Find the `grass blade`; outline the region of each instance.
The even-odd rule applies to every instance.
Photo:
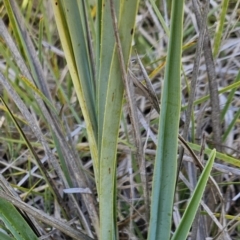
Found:
[[[240,163],[239,159],[227,155],[219,152],[217,152],[216,155],[217,158],[223,161],[236,167],[240,167]],[[196,151],[201,151],[201,146],[199,145],[188,142],[188,144],[190,147],[192,149]],[[206,154],[210,154],[212,150],[208,148],[205,148],[204,153]]]
[[[186,210],[185,211],[180,223],[180,224],[177,229],[172,238],[172,240],[182,239],[186,239],[197,211],[204,191],[211,172],[214,161],[216,154],[216,149],[212,150],[205,168],[201,175],[197,185],[193,193],[190,201]]]
[[[213,51],[213,56],[216,57],[219,53],[219,49],[220,47],[223,34],[224,22],[228,8],[229,0],[223,0],[222,3],[222,10],[220,15],[218,24],[214,40]]]

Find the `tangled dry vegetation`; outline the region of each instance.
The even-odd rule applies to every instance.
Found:
[[[208,150],[214,147],[223,154],[218,156],[214,164],[213,175],[221,190],[224,199],[220,198],[212,186],[207,187],[202,203],[193,225],[189,239],[204,239],[208,237],[218,237],[222,232],[221,226],[226,229],[229,239],[240,239],[239,224],[240,219],[239,212],[240,196],[239,179],[240,173],[238,160],[240,156],[239,89],[238,83],[240,79],[239,69],[240,65],[239,56],[240,49],[239,14],[239,1],[229,1],[229,3],[223,27],[223,33],[221,37],[220,51],[214,55],[216,80],[210,85],[207,66],[211,65],[204,57],[204,51],[210,51],[204,43],[201,54],[196,54],[196,50],[199,30],[197,21],[191,1],[186,1],[184,16],[184,27],[182,65],[182,106],[180,126],[180,134],[183,134],[186,118],[186,107],[189,102],[191,85],[194,78],[194,64],[199,58],[200,66],[196,81],[193,111],[190,117],[187,142],[204,164],[207,158]],[[61,46],[52,11],[47,1],[30,1],[25,5],[26,1],[18,1],[29,33],[39,57],[45,78],[48,84],[56,112],[61,123],[62,131],[70,147],[81,162],[97,206],[97,196],[92,163],[84,120],[74,90]],[[141,1],[136,23],[136,30],[133,53],[129,70],[134,86],[134,91],[147,172],[150,192],[156,149],[159,113],[150,97],[149,88],[145,87],[147,83],[136,54],[137,51],[151,82],[154,91],[160,103],[168,41],[168,37],[149,1]],[[49,190],[48,184],[36,164],[35,160],[4,105],[2,103],[0,120],[1,132],[0,159],[1,173],[5,180],[11,184],[10,189],[18,195],[27,204],[41,210],[58,219],[63,218],[60,208],[55,198]],[[131,122],[125,104],[119,133],[117,176],[117,203],[119,239],[147,239],[148,224],[144,214],[145,210],[139,176],[139,168],[134,156],[135,148],[132,140],[133,136]],[[20,72],[3,40],[0,43],[0,70],[8,80],[12,82],[13,86],[27,106],[41,130],[53,154],[61,161],[59,146],[55,146],[53,133],[49,129],[48,123],[44,118],[35,102],[32,91],[28,91],[30,86],[19,78]],[[83,228],[76,216],[68,194],[64,193],[60,181],[52,168],[48,164],[44,149],[26,123],[25,119],[2,86],[1,95],[39,158],[47,169],[52,180],[61,191],[68,206],[72,226],[78,229]],[[179,222],[200,172],[194,163],[192,154],[185,150],[176,189],[172,230],[174,231]],[[208,14],[207,23],[210,39],[213,47],[222,1],[211,0]],[[64,235],[45,224],[41,224],[42,230],[48,239],[69,239]],[[87,211],[81,196],[77,196],[77,201],[90,229],[92,229]],[[12,35],[12,27],[3,5],[1,2],[1,17],[8,30]],[[165,22],[169,24],[169,13],[166,8],[165,1],[161,1],[161,11],[165,17]],[[214,91],[218,91],[218,98],[212,98],[206,97]],[[94,18],[95,10],[93,5],[91,14]],[[212,106],[218,106],[213,112]],[[179,153],[182,151],[179,143]]]

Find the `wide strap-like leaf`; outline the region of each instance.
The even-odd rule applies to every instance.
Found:
[[[172,211],[177,169],[177,153],[179,122],[181,103],[180,99],[181,85],[180,70],[181,62],[182,40],[183,18],[183,12],[184,0],[174,0],[172,5],[171,22],[169,43],[163,90],[162,93],[158,140],[157,152],[154,169],[151,211],[149,233],[148,240],[163,239],[169,239],[170,235],[172,216]]]
[[[99,199],[100,203],[100,239],[116,239],[116,234],[115,227],[116,221],[116,209],[115,211],[116,200],[115,196],[116,192],[115,188],[116,164],[117,144],[123,97],[123,91],[124,89],[122,80],[120,64],[116,50],[116,44],[113,30],[113,26],[110,8],[110,1],[106,1],[102,0],[102,5],[97,8],[101,10],[101,22],[99,35],[100,39],[100,51],[98,79],[97,85],[98,123],[99,155],[100,175]],[[127,68],[131,51],[132,40],[134,29],[135,19],[138,7],[138,0],[133,0],[129,1],[114,1],[114,6],[118,21],[119,31],[123,53],[124,60]]]

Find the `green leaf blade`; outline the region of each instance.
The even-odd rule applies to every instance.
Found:
[[[6,226],[17,240],[37,240],[38,238],[21,215],[13,205],[5,200],[1,199],[0,200],[0,217],[5,224]]]
[[[116,220],[116,184],[117,148],[119,128],[120,123],[124,90],[118,56],[116,50],[115,38],[113,32],[113,26],[110,8],[109,1],[102,1],[102,13],[99,15],[102,16],[102,26],[100,35],[101,39],[99,40],[101,48],[100,52],[99,77],[97,88],[98,94],[97,102],[98,106],[98,124],[99,152],[99,163],[100,167],[99,171],[100,175],[99,199],[100,205],[100,239],[108,240],[117,239]],[[131,1],[114,2],[116,13],[118,16],[119,33],[122,47],[125,66],[127,68],[131,52],[131,48],[135,22],[139,1],[137,0]]]
[[[179,225],[172,238],[172,240],[185,239],[186,239],[190,229],[195,216],[197,211],[204,191],[211,172],[214,161],[216,155],[216,151],[217,150],[213,149],[210,154],[209,159],[202,173],[195,189],[193,193],[190,201],[186,210],[185,211],[181,221]]]
[[[183,6],[184,1],[174,1],[172,8],[172,22],[170,30],[170,35],[168,52],[164,84],[159,125],[158,145],[154,171],[153,183],[152,202],[150,223],[148,239],[169,239],[172,219],[172,210],[175,186],[177,167],[177,141],[180,112],[180,91],[181,87],[180,74],[181,58],[182,40],[183,18]]]

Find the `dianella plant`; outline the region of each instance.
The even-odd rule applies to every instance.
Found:
[[[89,3],[82,1],[52,1],[52,4],[64,52],[67,53],[66,58],[77,95],[85,119],[90,147],[99,202],[99,215],[100,221],[99,226],[95,226],[100,239],[114,239],[117,237],[116,220],[116,182],[117,148],[119,127],[123,100],[124,83],[123,85],[121,67],[126,71],[130,59],[136,14],[137,15],[138,1],[133,1],[98,1],[97,6],[96,23],[92,22],[91,16],[89,16]],[[114,30],[117,32],[117,37],[121,40],[117,46]],[[121,45],[121,63],[117,52]]]
[[[29,154],[27,163],[29,175],[25,178],[35,183],[26,190],[21,179],[10,185],[2,175],[0,179],[0,217],[2,221],[0,235],[5,239],[35,239],[51,236],[55,239],[97,239],[105,240],[124,239],[187,239],[196,215],[200,214],[199,208],[207,184],[221,196],[221,192],[215,181],[210,175],[216,154],[219,159],[237,165],[237,160],[216,152],[213,146],[205,151],[206,162],[204,166],[194,151],[200,151],[200,145],[186,142],[187,134],[181,137],[179,127],[181,111],[188,108],[190,120],[195,102],[182,106],[182,87],[185,76],[182,60],[182,51],[196,47],[201,53],[207,33],[207,10],[200,12],[199,31],[199,38],[183,46],[183,39],[188,37],[184,32],[184,10],[185,2],[181,0],[163,1],[164,9],[159,9],[158,1],[120,0],[50,0],[45,3],[32,3],[23,0],[19,5],[14,0],[3,0],[3,6],[5,19],[0,20],[1,45],[6,67],[0,75],[0,80],[3,90],[1,98],[1,108],[6,114],[8,120],[17,132],[21,142],[16,142],[18,149],[27,149]],[[180,146],[184,147],[200,170],[200,176],[193,187],[184,182],[189,188],[189,198],[182,206],[184,210],[177,224],[173,225],[173,212],[178,179],[181,168],[178,160],[183,152]],[[166,39],[166,52],[158,64],[151,60],[154,69],[151,73],[145,65],[150,63],[145,55],[151,54],[158,49],[150,34],[146,39],[151,43],[150,47],[141,35],[148,36],[141,27],[138,32],[135,24],[145,20],[143,9],[154,15],[153,22],[161,28]],[[25,198],[29,194],[38,195],[35,190],[42,180],[47,189],[43,196],[51,196],[59,213],[54,217],[35,207],[25,203],[15,191],[26,191]],[[137,97],[139,91],[157,116],[154,120],[145,118]],[[163,77],[159,93],[154,88],[154,79],[163,69]],[[216,35],[217,46],[214,50],[214,58],[218,55],[221,32]],[[149,157],[146,148],[150,141],[155,154]],[[49,42],[57,42],[59,49],[43,41],[45,34]],[[200,58],[194,62],[194,72],[198,73]],[[35,37],[32,22],[38,24],[37,38]],[[34,135],[35,142],[26,134],[26,129]],[[45,53],[45,48],[54,52],[50,57]],[[54,89],[50,88],[49,79],[54,79]],[[223,19],[220,20],[221,26],[219,31],[223,31]],[[188,86],[190,96],[195,91]],[[205,96],[199,104],[207,100],[210,96]],[[51,17],[54,25],[45,20]],[[50,226],[52,231],[47,231],[45,226]],[[224,228],[219,223],[218,227],[224,232]],[[157,132],[153,131],[152,125],[156,126]],[[58,231],[62,232],[67,237],[62,237]],[[120,173],[124,166],[127,171]],[[143,25],[148,28],[152,23]],[[226,7],[221,15],[226,14]],[[42,17],[37,22],[40,12]],[[14,77],[9,75],[14,70]],[[22,113],[20,118],[16,112]],[[160,13],[165,11],[165,17]],[[44,159],[40,156],[44,152]],[[192,124],[194,129],[194,118]]]

